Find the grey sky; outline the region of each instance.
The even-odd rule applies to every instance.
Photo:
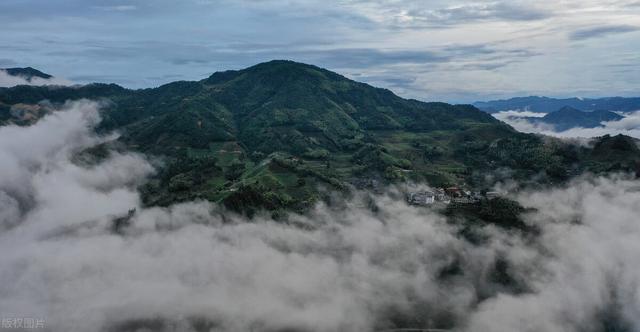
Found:
[[[640,4],[635,0],[497,1],[345,0],[341,1],[245,0],[117,0],[2,0],[0,4],[0,18],[4,30],[0,37],[0,66],[30,66],[75,82],[114,82],[131,88],[150,87],[180,79],[201,79],[218,70],[237,69],[272,59],[289,59],[318,65],[341,73],[351,78],[391,89],[402,96],[426,100],[466,102],[482,99],[520,95],[579,96],[640,95]]]

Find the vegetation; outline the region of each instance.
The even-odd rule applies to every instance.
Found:
[[[445,214],[449,217],[451,221],[464,223],[468,225],[491,224],[510,229],[515,229],[523,231],[533,231],[530,227],[524,223],[521,216],[526,210],[518,202],[503,198],[495,198],[493,199],[484,199],[472,204],[452,204],[448,205]]]
[[[80,87],[44,87],[22,86],[0,89],[0,123],[18,123],[9,110],[16,105],[34,105],[45,100],[53,106],[75,99],[86,98],[103,101],[101,131],[117,130],[122,133],[118,143],[126,148],[162,158],[164,166],[142,190],[144,202],[150,205],[166,205],[184,200],[201,199],[222,202],[232,209],[251,214],[259,209],[303,211],[322,197],[318,187],[344,191],[348,184],[364,179],[379,179],[383,182],[426,181],[435,186],[461,185],[487,187],[487,175],[507,168],[514,179],[557,184],[585,171],[638,170],[640,154],[633,139],[605,137],[592,148],[575,146],[555,139],[521,133],[470,105],[453,105],[402,99],[388,90],[371,87],[317,67],[288,61],[273,61],[237,71],[218,72],[203,80],[195,82],[175,82],[152,89],[130,90],[111,84],[93,84]]]

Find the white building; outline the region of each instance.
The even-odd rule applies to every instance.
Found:
[[[433,192],[427,191],[421,191],[417,192],[409,193],[408,197],[408,201],[410,204],[417,205],[429,205],[434,203],[435,201],[435,195]]]

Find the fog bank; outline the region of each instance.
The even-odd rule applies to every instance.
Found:
[[[372,212],[363,201],[364,192],[339,209],[320,204],[305,216],[291,216],[287,223],[263,218],[247,220],[208,202],[191,202],[164,208],[142,208],[136,187],[154,170],[140,154],[112,152],[108,158],[88,167],[72,162],[74,154],[110,138],[96,136],[92,129],[99,121],[98,105],[88,101],[71,103],[29,127],[0,126],[0,314],[4,317],[34,317],[46,319],[46,328],[52,331],[376,331],[395,328],[426,327],[465,331],[632,331],[640,329],[637,292],[640,281],[640,224],[640,183],[622,176],[606,178],[581,177],[565,187],[539,192],[524,192],[513,198],[534,209],[523,219],[541,230],[537,237],[491,226],[476,226],[483,241],[470,241],[460,234],[460,226],[449,223],[436,211],[408,206],[391,192],[374,197],[379,210]],[[136,207],[136,212],[122,232],[113,232],[113,221]]]
[[[68,80],[54,77],[46,78],[39,77],[35,76],[28,79],[24,77],[12,75],[8,74],[6,70],[0,69],[0,87],[11,87],[19,85],[30,85],[34,86],[51,85],[65,86],[73,84]]]
[[[590,128],[584,128],[578,127],[563,131],[556,131],[553,126],[542,123],[533,123],[524,118],[527,117],[540,117],[546,115],[543,113],[537,113],[525,111],[505,111],[493,114],[494,117],[509,124],[515,129],[521,132],[530,133],[537,133],[555,137],[570,138],[586,138],[597,137],[607,135],[613,135],[621,134],[640,139],[640,111],[632,112],[624,114],[625,118],[618,121],[614,121],[602,122],[602,127]]]

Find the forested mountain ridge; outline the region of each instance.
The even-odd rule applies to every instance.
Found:
[[[497,179],[494,174],[504,174],[524,182],[553,183],[563,181],[586,170],[608,171],[613,170],[636,171],[640,160],[637,151],[620,161],[615,153],[606,158],[592,158],[592,148],[573,145],[554,139],[519,132],[472,106],[422,102],[400,98],[390,91],[354,81],[319,67],[289,61],[275,60],[242,70],[218,72],[203,80],[194,82],[180,81],[149,89],[131,90],[112,84],[95,84],[72,87],[44,87],[22,86],[0,89],[0,122],[25,124],[35,120],[59,102],[84,98],[104,101],[100,131],[118,130],[123,135],[112,145],[160,157],[167,162],[143,189],[145,202],[150,205],[164,205],[196,198],[222,202],[233,209],[251,212],[257,209],[303,211],[323,197],[318,188],[345,190],[351,185],[373,188],[385,183],[404,181],[427,182],[435,186],[461,186],[486,189]],[[21,109],[35,110],[26,118],[16,117]]]

